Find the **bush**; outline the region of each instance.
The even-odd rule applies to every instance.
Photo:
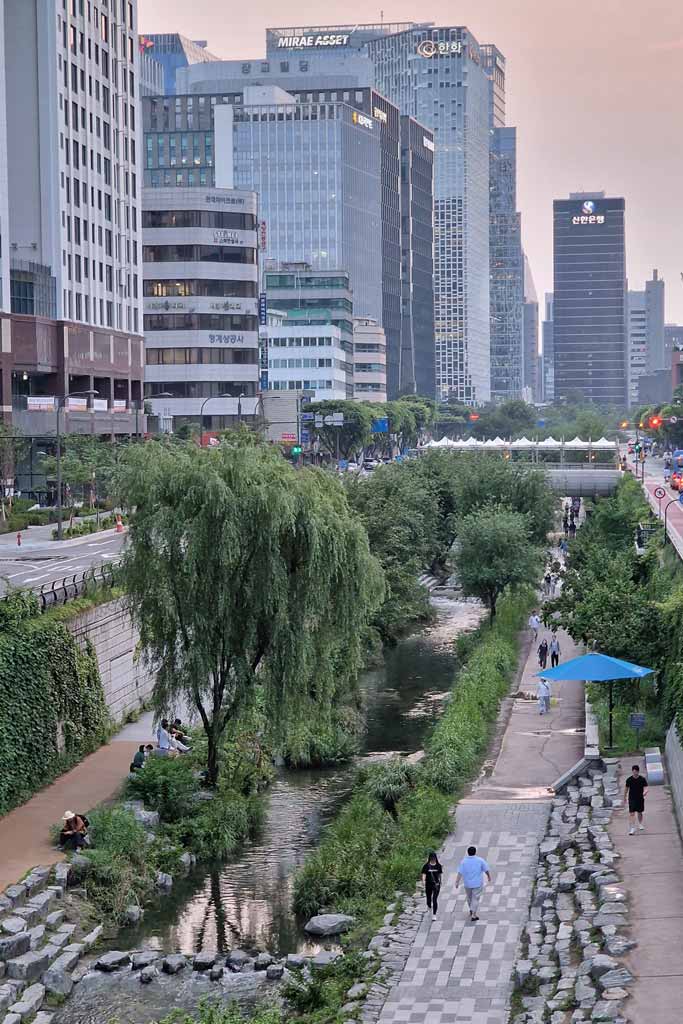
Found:
[[[189,816],[195,805],[195,797],[200,785],[191,764],[186,758],[169,758],[152,756],[145,763],[144,767],[133,775],[126,787],[131,798],[142,800],[147,807],[158,812],[162,823],[175,823]]]
[[[399,757],[394,757],[389,760],[366,770],[364,785],[367,793],[380,802],[384,810],[395,813],[397,802],[414,787],[418,771],[414,765]]]
[[[119,807],[96,809],[89,816],[90,824],[89,833],[93,848],[82,851],[91,864],[91,870],[86,876],[86,891],[89,898],[108,922],[118,924],[122,922],[126,906],[136,903],[142,903],[153,891],[157,866],[154,858],[150,853],[145,830],[135,819],[131,813]]]

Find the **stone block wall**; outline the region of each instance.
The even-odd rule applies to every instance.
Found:
[[[671,724],[667,735],[665,752],[668,777],[679,827],[683,830],[683,746],[676,730],[675,724]]]
[[[84,613],[69,623],[69,627],[77,642],[84,648],[87,639],[93,644],[98,660],[107,705],[113,721],[120,722],[128,713],[137,709],[150,697],[153,687],[154,677],[144,660],[138,657],[138,632],[127,611],[123,600],[119,599],[96,607]]]

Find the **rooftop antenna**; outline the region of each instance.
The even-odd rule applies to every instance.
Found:
[[[382,9],[380,12],[380,22],[383,26],[383,23],[384,13]]]

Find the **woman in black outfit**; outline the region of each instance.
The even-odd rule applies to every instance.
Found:
[[[427,905],[432,911],[434,920],[436,918],[439,894],[443,869],[438,860],[437,854],[432,850],[428,855],[428,860],[424,865],[421,871],[422,880],[425,885],[425,892]]]

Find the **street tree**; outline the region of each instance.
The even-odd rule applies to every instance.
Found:
[[[542,549],[533,543],[527,516],[498,505],[483,506],[457,522],[457,539],[454,550],[456,575],[464,593],[482,600],[488,609],[491,621],[495,618],[497,601],[506,588],[524,584],[534,584],[539,578],[543,563]]]
[[[306,405],[306,412],[326,417],[338,412],[343,415],[343,425],[324,424],[318,427],[313,423],[307,423],[309,431],[318,439],[325,450],[335,458],[337,454],[346,459],[355,458],[372,440],[371,424],[377,412],[371,409],[368,404],[358,402],[328,400]]]
[[[219,773],[219,752],[226,727],[258,694],[276,736],[283,722],[300,714],[315,714],[322,725],[353,689],[361,661],[363,633],[383,594],[382,570],[369,552],[366,532],[350,511],[341,484],[321,470],[294,470],[275,450],[261,443],[245,443],[236,436],[211,449],[151,442],[130,448],[122,462],[118,485],[132,510],[128,543],[123,560],[123,575],[132,613],[140,629],[141,644],[157,671],[153,698],[158,711],[171,711],[183,701],[199,714],[208,742],[208,780],[215,784]]]
[[[0,421],[0,516],[4,522],[7,517],[7,508],[11,510],[14,491],[14,485],[18,463],[28,448],[28,441],[17,429]]]

